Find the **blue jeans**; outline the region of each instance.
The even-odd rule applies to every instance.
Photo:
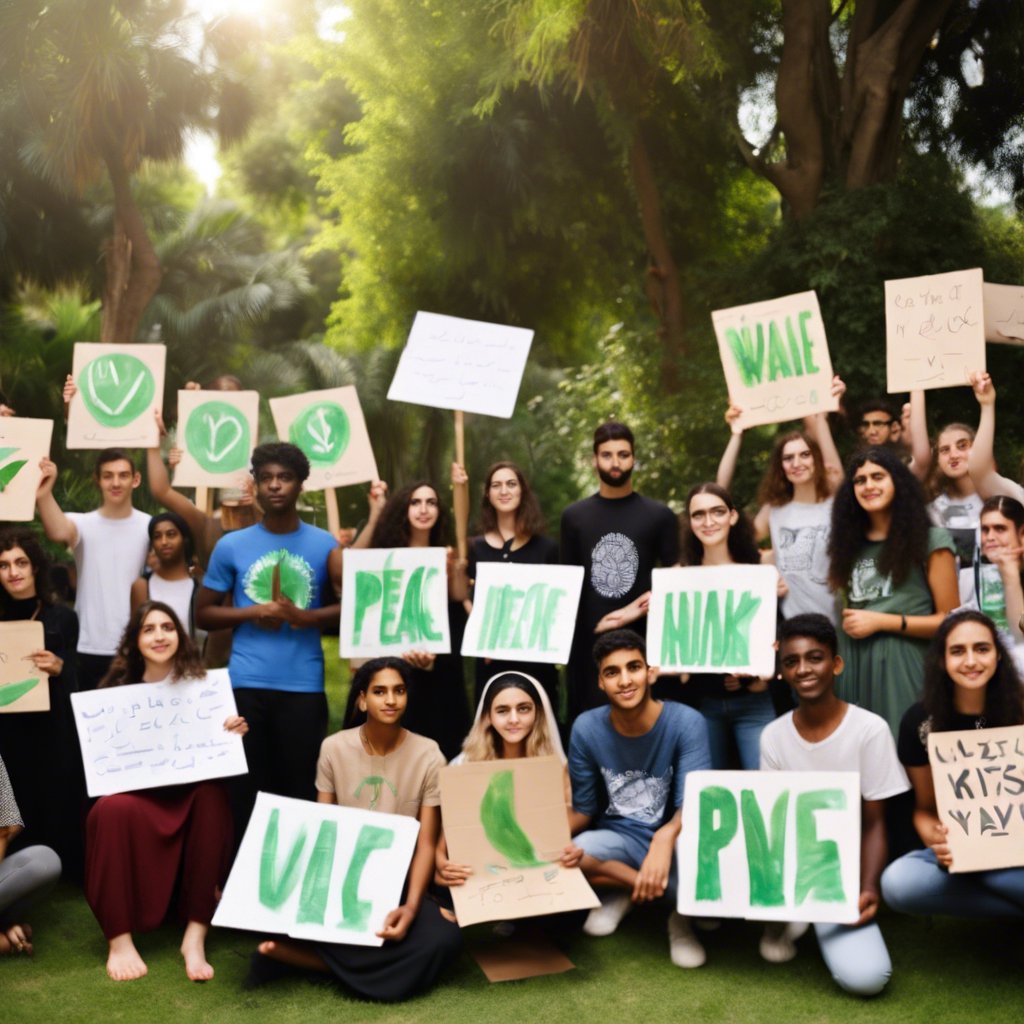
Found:
[[[626,864],[631,867],[639,869],[649,850],[650,843],[642,841],[637,835],[605,827],[587,830],[573,837],[573,842],[588,855],[600,861],[615,860]],[[674,910],[677,904],[677,868],[675,852],[673,854],[669,877],[664,898],[668,900]]]
[[[833,978],[842,989],[856,995],[871,996],[881,992],[891,976],[893,966],[878,925],[872,921],[864,926],[856,927],[830,923],[821,923],[813,925],[823,958]]]
[[[773,704],[769,692],[753,693],[741,690],[723,696],[703,697],[699,709],[706,720],[713,770],[723,770],[728,768],[728,739],[730,732],[734,735],[739,752],[741,765],[744,770],[758,770],[760,761],[760,736],[764,727],[776,717]]]

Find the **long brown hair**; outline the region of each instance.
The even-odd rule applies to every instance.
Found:
[[[517,478],[520,489],[520,503],[515,513],[516,536],[529,537],[544,533],[545,523],[537,498],[521,469],[511,461],[499,461],[490,466],[485,475],[480,510],[480,525],[482,533],[497,532],[497,513],[490,501],[489,494],[493,476],[498,470],[505,469],[511,470]]]
[[[161,601],[148,601],[140,605],[132,614],[122,636],[108,672],[100,682],[98,688],[126,685],[142,682],[145,669],[145,661],[139,649],[138,640],[145,620],[150,612],[158,611],[167,615],[174,624],[178,639],[178,646],[171,668],[170,679],[201,678],[207,673],[201,655],[181,623],[173,608]]]
[[[463,753],[465,762],[500,760],[502,756],[503,741],[489,721],[490,710],[497,696],[507,689],[516,688],[527,694],[535,706],[535,723],[525,743],[525,756],[531,757],[552,755],[557,753],[550,739],[547,716],[537,688],[529,678],[520,672],[507,672],[493,679],[482,699],[477,717],[463,744]]]
[[[793,441],[800,441],[806,444],[812,454],[814,469],[813,481],[817,501],[821,502],[828,498],[830,493],[822,452],[817,442],[802,431],[791,431],[777,437],[770,455],[769,464],[759,488],[757,500],[759,505],[767,505],[777,507],[787,504],[794,499],[794,486],[786,477],[782,461],[784,446]]]

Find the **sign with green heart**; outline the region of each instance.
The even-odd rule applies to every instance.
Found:
[[[23,712],[49,711],[50,707],[48,677],[32,663],[31,654],[44,648],[44,629],[41,622],[33,620],[0,622],[0,714]]]
[[[251,453],[258,435],[259,394],[255,391],[226,392],[225,391],[178,391],[178,443],[182,451],[182,459],[175,471],[175,484],[179,486],[223,487],[240,487],[249,471]]]
[[[16,417],[0,417],[0,521],[32,521],[35,510],[35,495],[41,479],[40,461],[49,454],[53,425],[51,420]]]

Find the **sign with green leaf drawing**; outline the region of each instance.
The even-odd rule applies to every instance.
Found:
[[[130,448],[153,447],[159,445],[159,434],[153,410],[162,410],[166,353],[165,346],[157,344],[112,344],[76,343],[74,350],[72,377],[78,389],[70,404],[67,432],[67,448],[72,449],[102,449],[115,446]]]
[[[736,917],[757,920],[852,923],[859,919],[861,802],[859,772],[695,771],[686,776],[681,833],[677,842],[678,909],[681,914],[700,917]]]
[[[48,711],[50,707],[48,675],[36,668],[30,658],[31,653],[44,649],[44,629],[41,622],[32,620],[0,622],[0,713],[35,712]]]
[[[279,439],[298,445],[310,459],[311,473],[303,488],[308,492],[378,480],[378,472],[368,432],[356,389],[352,385],[270,399],[270,405]]]
[[[49,455],[53,424],[51,420],[16,417],[0,417],[0,521],[32,521],[35,513],[35,497],[42,475],[40,468],[40,460]]]
[[[330,943],[371,946],[384,944],[377,936],[387,914],[401,904],[402,892],[420,827],[415,818],[282,797],[260,792],[212,922],[216,925]]]
[[[258,436],[259,393],[255,391],[189,391],[178,391],[178,445],[182,452],[182,458],[175,470],[174,483],[178,486],[241,488],[249,472],[251,454]]]

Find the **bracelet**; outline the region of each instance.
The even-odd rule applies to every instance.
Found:
[[[901,621],[900,632],[906,632],[907,628],[907,618],[905,614],[901,613]]]

